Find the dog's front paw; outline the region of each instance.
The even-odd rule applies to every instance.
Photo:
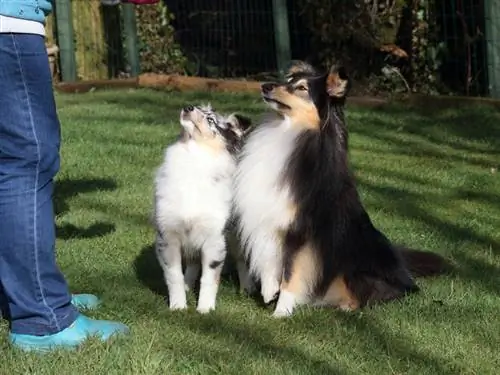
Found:
[[[184,303],[180,302],[172,302],[174,303],[170,303],[169,308],[174,311],[177,310],[183,310],[187,309],[187,304],[185,301]]]
[[[172,293],[169,297],[169,306],[170,310],[183,310],[187,309],[187,302],[186,295],[182,293]]]
[[[276,306],[275,310],[272,317],[279,318],[287,317],[291,316],[297,304],[295,294],[290,292],[284,289],[280,294]]]
[[[290,317],[292,314],[294,312],[286,309],[280,309],[276,308],[272,315],[273,318],[283,318]]]
[[[215,310],[215,306],[208,306],[199,305],[196,310],[197,310],[198,313],[202,314],[206,314],[210,313],[210,312]]]

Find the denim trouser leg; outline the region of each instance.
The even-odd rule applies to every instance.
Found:
[[[66,282],[56,263],[55,254],[55,228],[52,195],[53,191],[53,179],[59,168],[60,128],[55,106],[48,60],[43,36],[23,34],[0,34],[0,280],[7,305],[12,333],[39,335],[46,335],[58,332],[72,324],[79,313],[71,303],[71,296]]]

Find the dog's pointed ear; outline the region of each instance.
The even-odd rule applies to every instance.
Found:
[[[310,64],[304,61],[298,60],[292,60],[290,64],[285,75],[286,78],[289,78],[295,74],[299,73],[310,74],[314,74],[315,72],[315,68]]]
[[[251,119],[245,116],[238,114],[232,114],[227,118],[227,122],[234,128],[240,129],[244,132],[248,130],[252,124]]]
[[[330,69],[330,73],[328,74],[326,86],[328,95],[333,98],[342,98],[346,96],[349,89],[349,79],[346,68],[341,66],[334,66]]]

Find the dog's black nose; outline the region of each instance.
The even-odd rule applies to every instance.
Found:
[[[274,89],[277,85],[276,83],[265,83],[261,85],[261,89],[263,93],[268,93]]]
[[[189,105],[183,108],[185,109],[182,109],[186,112],[190,112],[194,110],[194,107],[191,105]]]

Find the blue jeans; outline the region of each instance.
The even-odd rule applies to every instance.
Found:
[[[57,266],[55,256],[55,226],[53,206],[53,179],[59,168],[60,126],[56,110],[49,65],[43,36],[23,34],[0,34],[0,298],[4,303],[4,311],[9,319],[12,333],[42,336],[59,332],[73,323],[78,315],[76,308],[71,304],[71,295],[64,277]]]

